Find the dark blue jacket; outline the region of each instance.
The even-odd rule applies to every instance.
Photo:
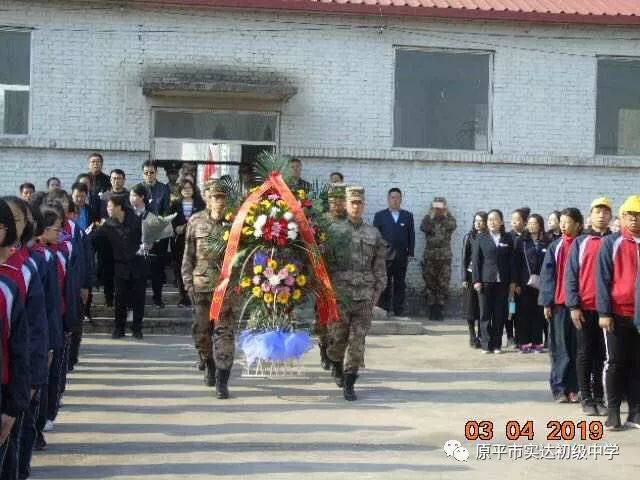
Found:
[[[2,337],[8,336],[8,352],[3,352],[3,362],[8,360],[9,382],[2,385],[2,413],[16,418],[27,409],[30,403],[31,385],[29,345],[29,327],[23,304],[16,285],[10,278],[0,273],[0,289],[5,300],[7,308],[5,312],[1,312],[0,315],[7,316],[10,326],[10,332],[2,331]]]
[[[540,289],[538,299],[538,304],[541,306],[548,307],[553,306],[555,301],[556,283],[556,252],[561,241],[562,236],[550,244],[545,255],[540,273]]]
[[[516,238],[514,246],[514,251],[512,269],[513,276],[512,281],[521,287],[526,286],[531,275],[540,275],[540,273],[547,250],[548,245],[546,239],[536,242],[532,239],[530,235],[526,234],[519,236],[511,236]]]
[[[164,216],[169,212],[171,191],[168,185],[157,181],[153,186],[146,184],[143,185],[147,188],[148,195],[145,199],[147,211],[148,210],[157,215]]]
[[[48,380],[48,359],[49,341],[48,322],[45,301],[45,296],[41,277],[34,259],[28,257],[22,268],[23,276],[27,285],[27,298],[25,306],[25,312],[29,326],[29,343],[31,374],[31,384],[35,386],[45,385]]]
[[[395,258],[403,259],[409,256],[414,256],[415,238],[415,232],[414,219],[411,212],[404,210],[399,210],[399,215],[398,222],[395,221],[389,209],[385,209],[376,213],[374,217],[373,224],[381,233],[384,240],[388,243],[391,256],[395,254]]]
[[[638,320],[638,308],[636,308],[638,295],[638,276],[640,269],[640,247],[636,243],[633,237],[628,231],[623,229],[621,232],[610,235],[602,240],[597,263],[597,294],[596,299],[597,309],[600,315],[614,315],[633,318],[635,324]]]
[[[49,350],[55,350],[63,347],[63,338],[61,294],[58,279],[58,275],[55,254],[45,248],[34,247],[31,252],[31,255],[38,265],[39,270],[45,297],[45,306],[47,317],[49,340]]]
[[[472,245],[472,277],[473,283],[492,283],[497,282],[499,277],[500,283],[510,283],[512,279],[511,266],[512,268],[513,245],[512,238],[507,234],[502,232],[497,247],[490,233],[479,233]]]

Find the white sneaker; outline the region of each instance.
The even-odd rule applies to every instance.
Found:
[[[129,310],[127,314],[127,322],[132,322],[133,320],[133,311],[131,310]]]
[[[502,350],[500,349],[496,349],[492,351],[494,352],[492,353],[497,354],[502,354]]]
[[[48,432],[52,431],[54,428],[54,424],[51,420],[47,420],[43,429],[43,431]]]
[[[62,398],[59,401],[59,408],[63,407],[64,406],[64,402]]]

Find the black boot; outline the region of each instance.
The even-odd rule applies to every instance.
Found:
[[[229,369],[221,370],[223,369],[218,369],[217,372],[215,385],[216,389],[216,398],[221,399],[229,399],[229,393],[227,385],[231,370]]]
[[[344,384],[343,371],[343,363],[341,362],[333,362],[332,369],[332,376],[334,377],[336,385],[341,388],[342,388]]]
[[[349,401],[353,401],[358,400],[354,390],[354,386],[358,376],[357,374],[344,374],[344,382],[343,393],[345,400]]]
[[[204,380],[206,385],[210,387],[216,386],[216,368],[214,358],[210,357],[205,360],[205,367]]]
[[[616,431],[622,430],[622,426],[620,416],[620,407],[608,407],[608,415],[607,419],[605,423],[605,427],[607,430]]]
[[[435,310],[435,305],[429,305],[429,320],[433,321],[436,319],[435,316],[436,311]]]
[[[443,312],[444,306],[439,304],[435,304],[434,307],[435,311],[434,316],[434,320],[439,321],[443,321],[444,319],[444,314]]]
[[[321,366],[324,370],[328,370],[327,371],[331,369],[331,362],[327,354],[327,349],[326,345],[321,344],[319,345],[320,351]]]

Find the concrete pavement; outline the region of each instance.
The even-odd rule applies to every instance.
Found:
[[[547,388],[548,355],[484,355],[467,347],[465,326],[446,324],[428,327],[427,336],[381,336],[368,338],[367,365],[356,385],[360,400],[347,404],[326,373],[317,366],[317,349],[307,354],[303,376],[277,379],[241,378],[239,365],[234,368],[230,385],[233,398],[220,402],[202,382],[189,336],[146,336],[141,342],[128,338],[116,341],[105,335],[89,335],[84,339],[80,363],[71,375],[64,406],[53,431],[47,435],[49,449],[34,456],[33,479],[204,479],[213,477],[275,479],[462,479],[525,478],[564,479],[572,477],[607,479],[631,478],[640,468],[640,430],[604,434],[602,441],[547,442],[547,422],[553,419],[583,421],[577,405],[554,405]],[[505,439],[506,420],[534,420],[534,441],[518,443],[583,445],[598,453],[595,445],[616,444],[620,452],[611,459],[555,460],[533,459],[476,460],[477,443],[463,439],[467,420],[490,420],[494,422],[494,451],[512,443]],[[471,453],[466,463],[444,455],[443,444],[450,439],[459,440]]]

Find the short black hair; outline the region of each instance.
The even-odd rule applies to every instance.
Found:
[[[4,241],[0,245],[0,247],[7,247],[15,244],[17,239],[17,235],[15,221],[14,217],[8,203],[1,199],[0,200],[0,223],[6,227],[6,232]]]
[[[505,232],[504,220],[504,216],[501,210],[499,209],[492,209],[488,212],[487,216],[487,220],[492,213],[496,213],[499,217],[502,223],[502,225],[500,229],[500,232],[504,234]]]
[[[60,189],[49,193],[47,196],[47,203],[52,202],[58,202],[62,207],[62,201],[65,200],[68,204],[68,208],[67,212],[71,213],[75,211],[75,205],[70,195],[64,190]]]
[[[83,193],[88,194],[89,192],[88,186],[85,184],[81,182],[77,182],[72,185],[72,192],[76,190]]]
[[[24,183],[19,186],[19,191],[21,194],[23,190],[28,188],[29,189],[33,190],[35,193],[36,188],[35,188],[34,184],[27,182]]]
[[[56,216],[64,223],[65,217],[65,213],[64,209],[62,205],[59,201],[50,201],[43,205],[41,209],[44,213],[45,210],[52,210],[56,212]],[[44,227],[53,225],[53,223],[50,225],[46,225],[46,222]]]
[[[582,227],[584,224],[584,218],[581,212],[578,208],[570,207],[566,208],[560,212],[560,216],[566,216],[570,218],[581,225]]]
[[[402,192],[399,187],[394,187],[388,190],[388,196],[392,193],[399,193],[402,197]]]
[[[146,160],[142,165],[142,169],[146,168],[153,167],[156,172],[158,169],[158,165],[156,161],[152,160]]]
[[[102,154],[98,152],[93,152],[86,158],[89,159],[95,157],[100,159],[101,163],[104,163],[104,159]]]
[[[81,179],[86,178],[90,180],[91,180],[91,176],[89,174],[85,173],[81,173],[76,177],[75,182],[80,182]],[[73,190],[73,187],[72,188]]]
[[[302,164],[301,160],[299,158],[293,157],[295,158],[291,158],[289,162],[292,163],[297,163]]]
[[[61,184],[62,183],[60,179],[57,177],[51,177],[47,180],[46,184],[47,188],[49,187],[52,181],[57,181]]]
[[[529,212],[523,208],[518,208],[513,211],[512,214],[518,214],[524,223],[526,223],[528,219],[530,211],[529,209]]]
[[[342,173],[336,171],[331,173],[330,176],[331,177],[335,175],[339,177],[340,179],[340,181],[344,181],[344,177]]]
[[[111,202],[113,206],[117,206],[123,209],[123,211],[126,207],[126,197],[123,195],[113,195],[109,198],[108,202]]]
[[[18,240],[24,245],[28,243],[33,237],[35,226],[29,219],[28,213],[29,211],[28,207],[28,203],[21,199],[15,196],[6,196],[2,198],[7,204],[13,205],[18,208],[21,212],[25,220],[25,227],[23,231],[22,235]]]
[[[110,175],[110,176],[115,173],[115,174],[120,175],[124,178],[126,178],[125,172],[121,169],[117,169],[119,168],[111,170]]]
[[[142,197],[146,200],[148,195],[148,191],[147,189],[143,184],[139,183],[134,186],[131,190],[131,192],[135,193],[137,195]]]
[[[41,236],[45,229],[54,225],[58,220],[63,221],[59,214],[59,210],[49,205],[43,207],[39,210],[42,220],[42,233],[40,233]]]

